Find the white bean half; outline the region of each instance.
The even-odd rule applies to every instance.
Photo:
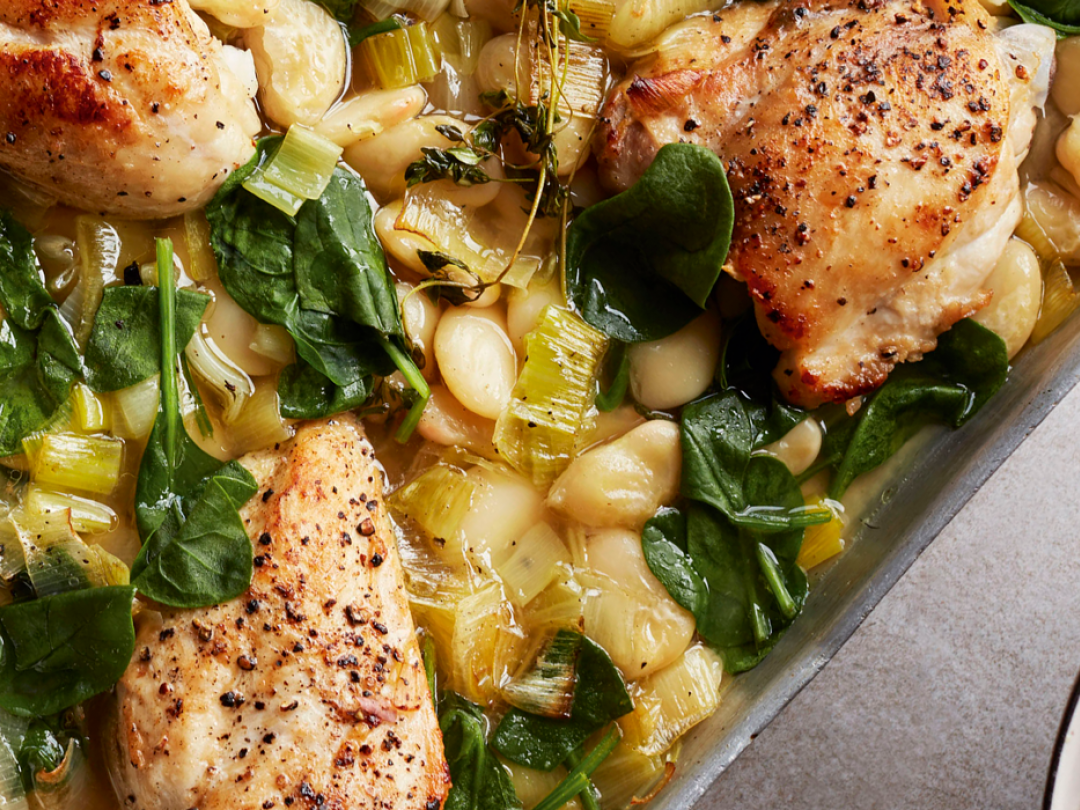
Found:
[[[554,483],[548,497],[548,506],[557,512],[586,525],[640,529],[660,506],[673,500],[677,494],[681,469],[681,452],[678,427],[673,423],[662,420],[654,420],[638,426],[611,443],[594,448],[575,459]]]
[[[511,473],[503,473],[481,467],[475,467],[466,474],[475,486],[471,507],[461,521],[459,532],[470,551],[490,554],[491,559],[505,558],[514,542],[542,519],[543,503],[540,495],[528,480]]]
[[[629,680],[643,677],[672,663],[687,649],[693,638],[695,623],[693,616],[674,601],[649,569],[644,558],[639,533],[620,529],[605,529],[590,534],[587,541],[591,570],[601,576],[594,578],[585,576],[586,592],[585,618],[586,632],[606,649]]]
[[[479,416],[469,411],[457,401],[445,386],[434,384],[431,388],[431,395],[417,428],[419,434],[428,441],[444,446],[461,446],[482,456],[493,456],[493,447],[494,421]]]
[[[508,402],[517,377],[517,358],[512,344],[506,333],[505,320],[497,308],[481,309],[462,307],[451,307],[442,315],[435,333],[434,344],[435,357],[443,380],[450,392],[467,408],[478,415],[495,420]]]
[[[341,27],[321,6],[308,0],[281,0],[278,9],[264,25],[249,30],[245,35],[245,41],[254,58],[260,86],[260,99],[264,113],[276,123],[286,127],[295,123],[314,125],[324,116],[341,94],[345,84],[348,58],[346,42]]]
[[[494,92],[505,91],[511,98],[516,97],[516,52],[518,36],[515,32],[495,37],[484,45],[479,55],[476,71],[477,81],[482,92]],[[529,75],[526,67],[524,75]]]
[[[422,112],[427,100],[426,94],[420,84],[414,86],[389,90],[371,90],[351,98],[335,108],[315,126],[315,131],[342,147],[347,147],[361,140],[377,136],[380,132],[414,118]]]
[[[399,199],[381,208],[376,212],[373,222],[375,231],[384,249],[393,258],[410,270],[424,276],[429,274],[419,257],[418,251],[433,251],[437,249],[431,241],[424,237],[409,231],[395,229],[395,225],[403,207],[403,201]]]
[[[403,321],[407,335],[422,351],[425,362],[422,372],[425,379],[432,380],[437,376],[437,367],[434,355],[434,334],[441,314],[439,308],[423,291],[412,293],[413,286],[399,281],[396,285],[396,291],[402,310]]]
[[[778,459],[785,464],[793,475],[799,475],[809,468],[820,454],[824,434],[816,419],[808,417],[794,427],[778,440],[762,448],[764,453]]]
[[[524,355],[524,337],[536,327],[545,308],[550,305],[563,307],[564,303],[558,279],[554,278],[542,283],[534,281],[524,290],[514,289],[507,298],[507,318],[508,334],[518,353]]]
[[[1005,341],[1010,359],[1025,345],[1033,330],[1038,317],[1042,292],[1042,278],[1038,259],[1034,251],[1026,243],[1014,238],[1008,242],[997,264],[984,285],[994,292],[990,304],[974,315],[973,319],[995,332]]]
[[[1060,110],[1068,116],[1080,114],[1080,37],[1068,37],[1058,42],[1055,49],[1055,72],[1051,88],[1051,96]]]
[[[681,406],[702,394],[711,383],[720,352],[721,322],[715,312],[709,310],[672,335],[661,340],[631,345],[628,350],[631,388],[635,400],[648,408],[660,410]]]
[[[422,157],[421,149],[425,147],[448,148],[455,144],[438,130],[438,126],[453,126],[465,133],[470,127],[458,119],[444,115],[427,115],[400,123],[371,138],[357,142],[347,148],[344,153],[344,160],[362,176],[373,194],[381,201],[402,196],[406,190],[405,171],[409,165]],[[447,198],[457,205],[480,207],[489,203],[498,195],[502,184],[493,182],[466,187],[458,186],[448,181],[438,181],[438,186]],[[489,177],[500,179],[504,176],[500,162],[492,157],[480,164]]]
[[[226,25],[238,28],[249,28],[263,25],[278,7],[280,0],[190,0],[190,5],[192,9],[205,12]]]

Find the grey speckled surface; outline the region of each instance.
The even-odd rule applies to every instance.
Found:
[[[937,810],[1039,808],[1056,729],[1080,662],[1080,388],[1067,396],[934,542],[823,671],[754,742],[713,787],[700,810],[867,808]]]

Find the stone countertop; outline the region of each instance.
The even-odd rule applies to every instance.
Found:
[[[1080,661],[1080,387],[1067,396],[942,532],[819,675],[794,700],[743,753],[701,801],[700,810],[796,810],[869,809],[958,810],[1039,809],[1053,743]]]

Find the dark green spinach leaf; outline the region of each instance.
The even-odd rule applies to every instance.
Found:
[[[161,349],[160,342],[161,331],[158,289],[153,287],[118,286],[105,289],[86,348],[85,358],[88,384],[96,392],[109,392],[132,386],[158,373],[160,366]],[[176,293],[176,345],[182,349],[190,341],[202,318],[210,299],[208,295],[179,289]]]
[[[70,330],[59,314],[59,310],[42,283],[30,233],[17,222],[9,211],[0,210],[0,304],[4,313],[0,330],[0,457],[22,452],[21,442],[24,437],[44,427],[69,394],[71,386],[82,374],[82,363],[78,349]]]
[[[20,716],[39,716],[53,714],[76,704],[112,687],[128,666],[134,649],[135,637],[131,611],[135,590],[133,586],[111,586],[68,592],[0,608],[0,705]]]
[[[311,0],[326,9],[337,21],[347,24],[351,22],[355,15],[356,8],[359,4],[359,0]]]
[[[837,470],[831,485],[830,497],[839,498],[856,477],[877,467],[898,451],[911,436],[926,424],[938,421],[957,429],[974,416],[1006,380],[1009,365],[1005,343],[997,334],[967,318],[939,337],[938,348],[918,363],[898,367],[852,421],[828,433],[825,453],[837,461]]]
[[[651,166],[631,189],[587,209],[574,220],[567,237],[567,294],[585,320],[611,337],[629,343],[653,340],[668,336],[701,314],[727,255],[733,224],[733,202],[722,161],[706,148],[686,144],[670,144],[661,148]]]
[[[684,512],[665,508],[645,526],[642,538],[644,555],[651,570],[678,603],[695,615],[699,635],[720,652],[728,672],[738,672],[756,665],[773,647],[782,632],[801,609],[808,592],[806,576],[795,563],[802,540],[803,529],[765,533],[734,525],[723,515],[705,504],[690,502]],[[797,485],[786,493],[775,493],[779,504],[789,508],[802,501]],[[758,456],[753,463],[780,464],[773,459]],[[780,480],[764,474],[754,479],[768,482]]]
[[[315,418],[337,404],[354,402],[361,392],[372,390],[371,374],[388,374],[398,367],[425,402],[430,390],[402,345],[404,336],[397,299],[384,255],[372,228],[372,216],[362,179],[339,167],[321,198],[304,203],[294,219],[243,189],[243,180],[272,157],[281,138],[264,138],[254,159],[227,180],[206,210],[222,283],[239,305],[262,322],[283,325],[293,337],[302,366],[287,371],[283,386],[283,414]],[[310,385],[318,375],[326,379],[313,396],[303,396],[296,386],[298,380]]]
[[[158,246],[161,393],[158,413],[144,452],[137,481],[135,512],[143,546],[132,568],[132,581],[144,595],[169,606],[189,608],[218,604],[246,591],[253,571],[251,545],[238,510],[258,489],[255,480],[237,461],[223,465],[200,449],[186,432],[179,406],[178,353],[171,245],[159,239]]]
[[[305,419],[320,418],[356,408],[368,400],[373,392],[372,377],[366,376],[349,385],[339,387],[302,360],[285,368],[281,373],[278,384],[280,414],[286,418]]]
[[[504,717],[492,737],[492,747],[510,761],[538,770],[549,771],[561,764],[592,734],[609,723],[633,710],[633,705],[620,675],[604,650],[586,637],[582,639],[577,666],[577,681],[570,718],[564,720],[531,715],[513,707]]]
[[[234,460],[198,484],[197,493],[173,503],[164,520],[147,539],[132,566],[132,581],[143,594],[159,602],[175,607],[192,608],[216,604],[239,595],[249,587],[253,570],[251,545],[238,511],[257,491],[257,485],[250,473]]]
[[[721,393],[708,396],[686,406],[682,411],[680,436],[683,459],[681,491],[684,496],[713,506],[735,524],[764,531],[779,531],[826,522],[832,517],[827,509],[808,508],[800,501],[780,508],[768,494],[760,497],[754,494],[797,489],[794,478],[784,465],[759,463],[760,457],[752,456],[753,451],[772,440],[776,428],[768,406],[757,404],[737,390],[729,389]]]
[[[1080,34],[1080,5],[1074,0],[1031,0],[1026,3],[1015,0],[1009,0],[1009,4],[1021,19],[1025,22],[1048,26],[1056,31],[1059,39],[1069,36]]]
[[[479,707],[457,694],[445,692],[440,701],[440,727],[453,785],[444,805],[444,810],[519,810],[522,806],[516,795],[510,775],[485,741],[486,722]]]
[[[607,389],[599,392],[595,398],[596,407],[603,412],[611,412],[615,410],[623,403],[629,386],[630,368],[630,362],[626,344],[618,341],[612,341],[605,359],[605,363],[611,375],[611,379]]]

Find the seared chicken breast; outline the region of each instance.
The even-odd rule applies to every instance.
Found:
[[[223,58],[221,45],[183,0],[3,0],[0,9],[0,168],[78,208],[132,218],[163,218],[205,205],[228,174],[251,158],[260,123],[250,96]]]
[[[381,472],[357,422],[345,417],[303,425],[287,445],[252,454],[241,460],[259,481],[260,491],[241,511],[255,549],[255,575],[244,597],[207,610],[167,610],[143,615],[131,665],[118,685],[115,735],[110,762],[117,794],[130,810],[252,810],[293,807],[337,810],[439,810],[450,787],[441,738],[405,593],[399,558],[382,497]]]
[[[790,402],[809,407],[846,400],[877,388],[898,362],[917,359],[935,347],[937,335],[987,304],[993,292],[982,287],[1020,217],[1016,152],[1030,139],[1038,75],[1048,75],[1053,43],[1049,40],[1015,58],[1001,58],[991,19],[976,0],[776,0],[764,3],[743,2],[708,17],[694,18],[669,32],[657,53],[632,66],[607,103],[594,144],[604,183],[613,190],[627,189],[642,173],[664,143],[683,141],[707,146],[726,160],[737,210],[727,270],[747,284],[763,335],[783,352],[775,378]],[[1028,132],[1010,137],[1010,98],[1028,106]]]

